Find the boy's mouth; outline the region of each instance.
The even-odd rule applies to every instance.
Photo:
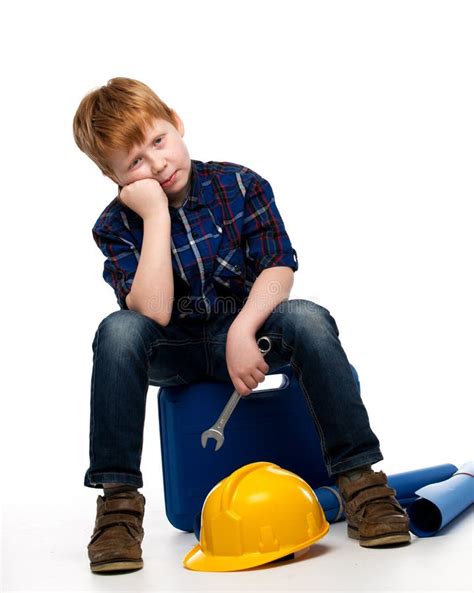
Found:
[[[170,177],[165,181],[161,183],[162,187],[164,187],[170,185],[174,182],[177,172],[176,170],[172,175],[171,177]]]

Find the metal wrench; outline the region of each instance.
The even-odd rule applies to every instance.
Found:
[[[224,428],[230,416],[241,398],[241,394],[235,389],[215,424],[210,428],[202,433],[201,438],[202,447],[205,448],[209,438],[214,438],[216,441],[215,451],[220,449],[224,441]],[[269,338],[264,335],[257,340],[257,345],[263,356],[271,350],[271,342]]]

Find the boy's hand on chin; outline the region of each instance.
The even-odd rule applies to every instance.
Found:
[[[143,220],[155,217],[163,216],[164,209],[169,213],[168,208],[168,199],[160,184],[157,180],[149,178],[138,180],[126,185],[120,190],[119,197],[120,201],[138,214]]]
[[[269,366],[265,361],[258,347],[254,332],[238,327],[230,327],[227,335],[226,348],[226,358],[227,368],[235,389],[243,396],[249,395],[259,384],[265,380],[265,374],[269,371]]]

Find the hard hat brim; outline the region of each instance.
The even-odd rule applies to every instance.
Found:
[[[243,570],[268,563],[310,546],[326,535],[329,530],[329,523],[326,523],[322,531],[316,536],[294,547],[286,547],[273,552],[261,553],[257,552],[251,553],[246,553],[240,556],[224,556],[206,555],[202,550],[199,543],[184,557],[183,563],[186,568],[197,571],[221,572]]]

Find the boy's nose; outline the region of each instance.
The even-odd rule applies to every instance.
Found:
[[[165,168],[165,164],[164,160],[160,157],[156,156],[151,159],[151,169],[153,174],[158,174]]]

